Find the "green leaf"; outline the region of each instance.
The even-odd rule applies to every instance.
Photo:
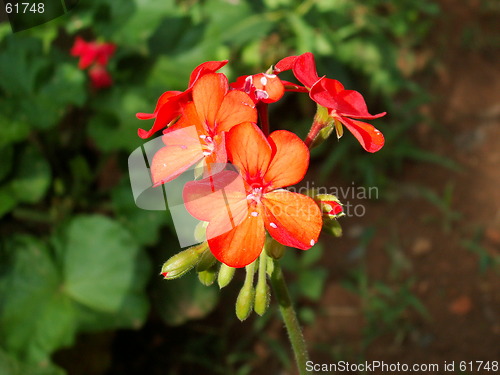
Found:
[[[10,184],[11,190],[17,200],[21,202],[31,203],[35,203],[41,200],[44,196],[51,182],[51,172],[49,164],[37,150],[32,147],[28,147],[24,151],[20,158],[14,178]]]
[[[116,314],[123,310],[128,293],[139,293],[144,289],[148,274],[145,270],[145,256],[129,232],[118,223],[105,217],[97,215],[93,216],[81,216],[72,220],[67,228],[65,236],[65,245],[66,251],[62,260],[64,268],[64,288],[68,295],[83,305],[100,312]],[[136,302],[147,306],[147,299],[143,296]]]
[[[149,128],[153,123],[138,120],[135,115],[138,112],[147,111],[154,107],[154,101],[150,102],[146,100],[144,90],[123,91],[115,87],[111,94],[101,98],[93,103],[95,109],[98,113],[91,118],[89,122],[89,132],[101,150],[106,151],[111,151],[121,149],[128,151],[133,151],[144,142],[137,135],[137,129],[141,127]]]
[[[4,215],[12,210],[17,204],[18,203],[9,185],[6,186],[0,186],[0,218]]]
[[[1,254],[3,258],[8,260],[9,267],[2,272],[3,277],[0,282],[0,298],[4,302],[0,308],[0,331],[4,332],[0,338],[0,344],[17,357],[28,363],[37,363],[48,360],[49,353],[60,347],[71,344],[75,333],[74,312],[71,302],[62,292],[60,274],[53,261],[48,246],[32,237],[24,236],[18,236],[8,241]]]
[[[15,100],[7,100],[6,98],[5,102],[0,105],[0,129],[2,129],[2,135],[0,138],[0,147],[14,143],[20,141],[24,139],[28,136],[30,127],[25,121],[21,121],[11,117],[12,116],[4,115],[11,112],[15,102]]]
[[[201,284],[198,280],[196,273],[192,272],[180,278],[173,280],[162,280],[159,276],[154,285],[153,295],[155,306],[161,317],[166,324],[175,326],[180,325],[190,320],[202,318],[212,311],[218,302],[218,287],[213,285],[208,287]]]
[[[42,45],[41,41],[35,38],[25,37],[18,37],[18,34],[8,35],[0,51],[0,72],[2,72],[2,78],[0,81],[0,88],[2,88],[11,95],[24,95],[33,92],[35,85],[35,78],[47,61],[43,58]]]
[[[11,170],[13,158],[13,151],[14,151],[12,146],[7,146],[3,147],[0,147],[0,161],[1,159],[0,168],[0,181],[4,179]]]

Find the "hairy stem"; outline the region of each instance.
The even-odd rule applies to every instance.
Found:
[[[309,359],[306,344],[304,340],[301,328],[297,319],[296,313],[291,301],[288,290],[279,262],[274,261],[274,270],[271,277],[271,284],[278,301],[281,314],[283,318],[289,337],[290,342],[295,356],[295,359],[300,375],[304,375],[307,374],[306,367],[306,363]]]

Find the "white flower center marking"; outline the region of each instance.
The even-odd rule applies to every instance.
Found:
[[[277,229],[277,225],[275,223],[271,222],[270,225],[272,228]]]
[[[251,193],[247,195],[247,200],[252,200],[258,203],[260,202],[262,195],[262,187],[257,187],[259,188],[253,188]]]

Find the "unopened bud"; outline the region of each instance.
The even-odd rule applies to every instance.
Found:
[[[253,308],[255,297],[255,291],[253,286],[253,282],[256,262],[255,261],[246,267],[246,275],[244,284],[238,295],[236,302],[236,315],[240,321],[247,319],[249,315]]]
[[[336,196],[331,194],[319,194],[314,197],[314,199],[319,206],[324,216],[326,216],[330,218],[335,219],[344,215],[343,209],[342,205]]]
[[[196,267],[196,271],[198,272],[202,272],[207,270],[213,266],[216,262],[217,261],[216,259],[210,250],[211,249],[207,249],[201,256],[199,261]]]
[[[255,301],[254,310],[258,315],[262,316],[267,310],[269,306],[270,296],[270,290],[267,282],[258,282],[255,291]]]
[[[210,268],[204,271],[198,272],[198,276],[199,280],[203,285],[208,286],[212,285],[217,277],[217,268],[215,265]]]
[[[174,279],[180,277],[186,273],[194,267],[198,263],[203,252],[207,250],[208,246],[206,242],[195,246],[194,246],[179,253],[173,256],[164,263],[162,267],[161,273],[165,279]]]
[[[255,295],[255,291],[253,286],[247,287],[244,286],[240,291],[237,298],[236,303],[236,315],[239,320],[243,321],[247,319],[252,309],[254,303]]]
[[[284,254],[285,250],[285,246],[282,244],[278,242],[273,238],[269,236],[269,237],[266,238],[265,246],[265,250],[269,256],[270,257],[274,259],[280,259]]]
[[[218,277],[218,284],[221,289],[226,286],[230,283],[234,275],[236,269],[225,264],[222,264],[219,270]]]
[[[258,315],[262,316],[267,310],[269,305],[270,295],[269,287],[267,283],[266,271],[267,265],[267,261],[269,258],[266,252],[264,251],[260,254],[259,260],[258,279],[255,294],[255,299],[254,310]]]

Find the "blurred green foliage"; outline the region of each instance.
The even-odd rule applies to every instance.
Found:
[[[413,110],[425,99],[425,94],[402,73],[397,61],[414,59],[412,50],[422,42],[438,9],[433,1],[335,0],[235,0],[89,0],[80,2],[73,11],[46,24],[13,35],[7,23],[0,23],[0,241],[0,373],[5,374],[62,374],[50,359],[53,352],[74,342],[77,333],[122,328],[136,328],[145,322],[151,301],[166,324],[181,324],[187,319],[202,317],[213,309],[218,294],[190,279],[163,283],[158,288],[153,282],[149,299],[145,286],[159,271],[159,263],[177,251],[168,213],[139,210],[134,204],[127,175],[127,155],[144,142],[136,136],[138,127],[149,128],[151,123],[137,120],[134,113],[152,111],[159,95],[166,90],[185,89],[191,70],[203,61],[231,59],[224,71],[233,80],[237,75],[261,72],[285,56],[311,51],[316,55],[319,73],[341,80],[347,88],[365,92],[372,112],[387,110],[390,116],[375,123],[386,135],[388,145],[369,162],[357,156],[359,146],[344,138],[338,145],[332,139],[316,152],[316,156],[325,158],[320,171],[326,178],[336,166],[360,174],[368,184],[385,179],[389,168],[401,166],[403,158],[428,158],[412,146],[404,133],[418,121]],[[115,43],[118,47],[109,67],[115,84],[107,90],[92,90],[85,72],[80,70],[69,51],[76,36]],[[283,121],[271,126],[289,128],[304,135],[312,119],[313,103],[304,95],[297,99],[289,96],[273,108],[272,118]],[[321,294],[327,271],[306,269],[322,252],[317,251],[300,260],[289,257],[290,268],[298,272],[297,293],[316,301]],[[304,320],[314,319],[309,310],[303,310]],[[348,153],[350,163],[341,163]],[[150,254],[156,265],[151,268]]]

